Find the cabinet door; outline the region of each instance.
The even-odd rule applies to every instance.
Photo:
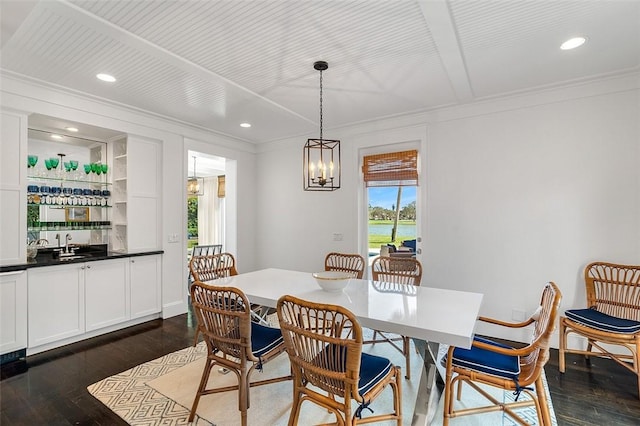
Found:
[[[81,334],[85,332],[84,275],[84,264],[66,265],[28,269],[28,304],[29,308],[28,323],[28,340],[30,348]]]
[[[161,259],[159,255],[150,256],[136,257],[130,259],[131,302],[131,317],[132,319],[155,313],[160,312],[161,308]]]
[[[136,252],[159,249],[162,245],[160,235],[160,214],[161,210],[160,197],[160,186],[161,144],[157,141],[129,134],[127,141],[127,197],[128,205],[127,209],[128,235],[127,247],[129,252]]]
[[[26,170],[27,116],[5,111],[1,111],[0,116],[0,236],[0,265],[26,263],[26,215]]]
[[[115,259],[104,261],[87,263],[85,271],[86,328],[86,332],[129,320],[129,292],[127,272],[127,259]]]
[[[0,353],[2,354],[27,348],[27,271],[18,271],[0,274]]]

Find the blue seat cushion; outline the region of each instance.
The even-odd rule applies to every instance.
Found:
[[[416,239],[411,239],[413,240],[407,240],[403,241],[401,245],[404,247],[408,247],[409,248],[414,252],[416,251]]]
[[[388,358],[362,353],[361,357],[360,376],[358,386],[358,393],[362,396],[365,394],[385,377],[393,367],[393,365]]]
[[[565,311],[566,317],[574,321],[583,325],[607,332],[612,332],[626,334],[633,334],[640,331],[640,322],[612,316],[598,311],[592,307],[588,309],[583,309],[569,310]]]
[[[477,347],[472,347],[471,349],[455,348],[453,352],[452,365],[495,376],[517,380],[520,370],[519,357],[501,354]],[[498,347],[511,349],[511,347],[479,337],[475,337],[474,341],[486,343]]]
[[[271,350],[283,342],[282,334],[280,329],[269,327],[253,322],[251,322],[251,341],[253,356],[259,357]]]
[[[365,353],[361,353],[360,375],[358,385],[358,392],[361,397],[365,394],[382,380],[394,366],[389,359],[382,357]],[[341,368],[341,372],[346,371],[346,347],[332,344],[328,344],[322,352],[318,355],[317,360],[324,360],[324,352],[329,351],[331,357],[339,356],[343,361]],[[343,352],[340,356],[338,352]],[[318,364],[323,365],[323,361]]]

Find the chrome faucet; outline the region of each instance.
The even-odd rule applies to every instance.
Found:
[[[59,249],[61,248],[60,241],[60,235],[58,232],[55,237],[57,241],[58,250]]]
[[[71,241],[72,239],[71,235],[67,233],[65,237],[65,242],[64,253],[68,255],[73,255],[75,254],[74,249],[75,251],[76,247],[72,247],[69,243],[70,239]]]

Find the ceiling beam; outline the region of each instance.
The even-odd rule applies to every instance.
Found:
[[[436,45],[440,58],[448,76],[450,82],[458,100],[464,102],[472,100],[474,96],[467,71],[463,53],[461,49],[447,0],[418,0],[422,13]]]

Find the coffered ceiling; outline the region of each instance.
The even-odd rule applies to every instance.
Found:
[[[331,128],[388,117],[640,70],[640,1],[581,1],[357,0],[332,0],[86,1],[1,1],[2,32],[0,57],[2,72],[67,88],[255,143],[318,132],[319,117],[319,73],[311,66],[315,60],[327,60],[329,68],[324,74],[324,135],[330,137]],[[578,35],[587,37],[587,43],[575,50],[560,51],[561,42]],[[100,72],[116,76],[116,83],[105,83],[94,78]],[[241,122],[250,122],[252,127],[240,128]]]

